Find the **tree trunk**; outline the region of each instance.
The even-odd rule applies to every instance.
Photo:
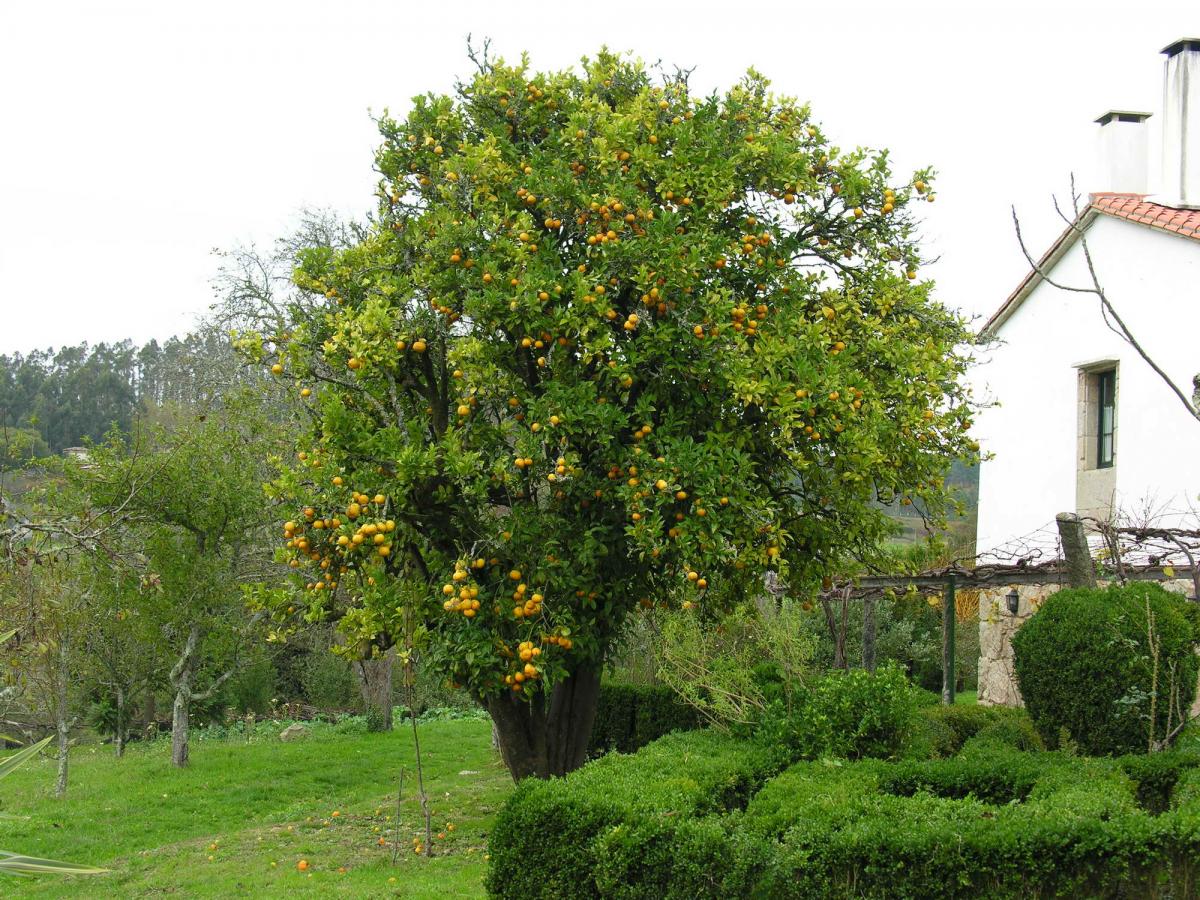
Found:
[[[368,720],[368,724],[373,730],[384,731],[391,731],[393,727],[392,674],[395,651],[393,647],[382,655],[366,660],[357,660],[353,667],[359,686]]]
[[[114,751],[117,758],[123,757],[125,751],[128,729],[126,714],[126,704],[124,688],[120,685],[116,686],[116,718],[114,738]]]
[[[57,736],[58,766],[55,795],[60,798],[64,796],[67,788],[69,759],[69,736],[72,723],[68,721],[68,686],[69,676],[68,645],[65,636],[59,641],[56,681],[55,723]]]
[[[506,693],[487,696],[484,703],[493,721],[502,757],[515,782],[530,777],[546,778],[563,775],[579,767],[585,762],[598,702],[601,668],[581,668],[553,688],[548,699],[541,691],[531,701]]]
[[[54,725],[59,734],[59,780],[54,782],[54,797],[62,797],[67,791],[67,767],[70,762],[71,726],[61,719]]]
[[[876,598],[866,597],[863,601],[862,661],[864,670],[873,673],[876,668],[876,639],[877,633],[876,610]]]
[[[189,736],[190,690],[185,681],[183,686],[177,687],[173,708],[172,723],[172,763],[177,767],[187,767],[189,760]]]
[[[195,697],[192,688],[193,669],[196,650],[199,639],[199,629],[194,625],[190,630],[183,649],[169,675],[169,681],[175,691],[172,715],[172,763],[178,767],[184,767],[188,764],[189,750],[189,727],[190,703]]]
[[[849,602],[847,589],[840,599],[840,615],[834,611],[832,602],[823,596],[820,600],[832,642],[834,654],[832,662],[832,668],[840,670],[849,670],[846,652],[846,643]]]

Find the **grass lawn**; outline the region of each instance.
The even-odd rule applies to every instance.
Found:
[[[0,849],[107,867],[110,874],[75,878],[0,878],[0,895],[11,897],[127,897],[169,893],[187,897],[383,896],[443,898],[482,896],[487,834],[495,813],[511,791],[511,780],[490,745],[490,725],[484,720],[454,720],[421,725],[421,746],[435,829],[446,836],[435,841],[431,860],[413,854],[413,837],[424,833],[417,801],[411,728],[406,726],[386,735],[314,733],[301,742],[283,743],[273,737],[195,742],[187,771],[170,767],[168,742],[131,747],[123,761],[112,758],[107,747],[80,747],[72,753],[70,787],[63,801],[53,798],[54,760],[34,760],[0,783],[0,811],[29,820],[0,819]],[[396,781],[400,766],[405,768],[404,800],[397,818]],[[391,840],[398,835],[403,851],[397,865],[391,865]],[[301,858],[309,862],[308,872],[297,871]]]
[[[977,704],[977,690],[956,692],[954,700],[956,705],[973,705]]]

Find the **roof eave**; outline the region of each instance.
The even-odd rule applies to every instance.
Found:
[[[1081,230],[1086,230],[1100,213],[1090,205],[1064,230],[1001,306],[989,319],[980,331],[980,338],[984,340],[994,339],[999,331],[1025,300],[1044,280],[1040,272],[1053,268],[1079,238]]]

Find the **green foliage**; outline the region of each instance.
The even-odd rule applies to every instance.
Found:
[[[892,795],[910,797],[922,791],[942,797],[959,799],[972,798],[991,804],[1003,804],[1026,799],[1047,767],[1042,758],[993,741],[982,741],[974,737],[960,754],[947,759],[932,761],[904,761],[888,768],[885,775],[880,778],[879,789]]]
[[[694,707],[682,702],[672,689],[665,686],[603,683],[601,687],[589,750],[591,756],[614,750],[623,753],[631,753],[671,732],[692,730],[699,726],[699,717]]]
[[[779,605],[742,604],[713,620],[704,620],[687,610],[664,613],[657,648],[659,678],[706,720],[722,728],[746,728],[754,725],[774,702],[790,710],[809,677],[814,641],[804,632],[801,622],[805,614],[798,603],[786,601]]]
[[[694,900],[699,897],[740,897],[745,885],[761,880],[772,861],[772,847],[755,836],[717,817],[676,819],[660,816],[643,818],[618,825],[598,837],[594,844],[596,889],[600,896],[617,900],[640,900],[648,896],[647,889],[653,885],[653,895],[671,900]]]
[[[238,366],[227,340],[218,331],[204,329],[160,344],[155,340],[139,347],[128,340],[115,343],[86,344],[0,356],[0,470],[69,447],[100,441],[114,428],[127,435],[140,414],[154,413],[163,406],[193,405],[228,390],[230,384],[254,385],[263,382],[261,373]]]
[[[21,468],[35,459],[46,456],[51,452],[49,447],[38,432],[30,428],[0,427],[0,471]]]
[[[860,669],[832,673],[816,681],[799,699],[790,712],[778,702],[766,716],[759,729],[760,736],[790,759],[811,759],[827,756],[849,759],[899,757],[912,741],[918,713],[917,698],[902,671],[894,666],[884,666],[872,674]]]
[[[537,786],[538,817],[528,821],[526,873],[518,866],[519,853],[508,858],[512,880],[498,879],[494,862],[488,885],[493,896],[644,897],[730,896],[796,898],[979,896],[992,897],[1068,896],[1177,898],[1194,894],[1200,836],[1200,756],[1180,754],[1113,760],[1080,758],[1058,753],[1024,752],[976,734],[957,758],[928,762],[801,762],[766,782],[741,813],[739,804],[698,805],[686,795],[665,814],[654,800],[633,816],[626,796],[637,797],[643,785],[632,775],[649,764],[654,745],[631,757],[609,757],[604,779],[591,784],[592,794],[563,790],[561,783]],[[602,796],[612,812],[592,820],[584,834],[561,834],[557,829],[595,807]],[[1158,809],[1145,809],[1138,797],[1156,792],[1170,799]],[[493,838],[493,862],[498,848],[511,839],[507,834]],[[541,855],[531,855],[534,839],[550,845]],[[573,867],[563,882],[554,879],[565,864]],[[1015,723],[1012,719],[986,724],[979,731]],[[572,841],[588,850],[572,856]]]
[[[300,681],[305,699],[319,709],[327,711],[352,709],[357,706],[361,700],[350,663],[343,658],[327,651],[324,647],[316,646],[305,655],[301,670]]]
[[[384,732],[390,730],[386,712],[385,710],[373,705],[367,705],[365,713],[365,720],[366,730],[373,733]]]
[[[896,593],[878,599],[876,603],[876,665],[893,662],[902,667],[917,686],[940,695],[942,674],[941,641],[942,618],[940,605],[931,605],[927,595],[914,591]],[[960,617],[956,636],[956,674],[959,684],[969,691],[976,686],[978,662],[978,622],[976,616]],[[834,643],[820,606],[816,605],[801,622],[803,629],[815,642],[813,660],[818,667],[829,668],[834,661]],[[863,603],[853,602],[848,607],[845,648],[848,666],[862,668]],[[902,559],[881,563],[882,571],[920,571],[919,562],[925,555],[914,552],[925,545],[909,546],[903,557],[914,556],[917,561],[905,564]],[[835,608],[836,615],[840,617],[841,611]]]
[[[937,518],[946,500],[943,476],[951,458],[971,453],[969,403],[961,385],[969,331],[920,284],[913,204],[929,197],[928,171],[896,179],[884,153],[839,150],[796,101],[775,95],[755,72],[721,94],[695,95],[682,75],[661,81],[643,64],[603,51],[577,71],[546,73],[490,59],[451,96],[421,95],[404,120],[380,119],[380,209],[374,225],[349,247],[316,242],[300,251],[292,314],[237,337],[243,351],[309,396],[315,425],[276,488],[296,509],[285,538],[306,594],[302,610],[276,605],[281,634],[305,621],[339,621],[353,648],[388,645],[414,614],[439,670],[480,698],[541,697],[547,688],[607,660],[631,613],[655,603],[716,612],[757,593],[768,569],[793,587],[812,586],[847,558],[871,555],[891,528],[877,499],[914,498]]]
[[[276,671],[270,658],[261,654],[250,662],[241,666],[225,687],[223,700],[235,713],[244,714],[248,712],[263,713],[270,710],[277,696]]]
[[[1043,742],[1032,722],[1026,715],[1022,715],[998,720],[984,727],[968,742],[998,743],[1023,751],[1032,751],[1045,749]]]
[[[1121,757],[1117,760],[1122,769],[1137,785],[1137,798],[1139,805],[1155,814],[1165,811],[1170,805],[1173,795],[1178,802],[1181,796],[1174,794],[1181,778],[1194,778],[1188,774],[1200,764],[1200,753],[1174,751],[1149,755],[1137,754]]]
[[[959,751],[966,742],[982,732],[989,734],[1001,742],[1025,749],[1035,749],[1041,746],[1027,712],[1021,709],[998,706],[964,705],[943,706],[924,706],[920,711],[920,717],[939,734],[947,734],[948,738],[941,746],[942,752],[933,755],[948,756]]]
[[[955,733],[951,727],[939,718],[927,714],[932,707],[921,707],[915,720],[912,733],[905,757],[913,759],[931,759],[942,758],[953,755],[961,746],[957,741]]]
[[[1056,592],[1013,638],[1014,668],[1030,716],[1048,746],[1057,746],[1062,731],[1084,753],[1101,755],[1146,751],[1181,723],[1196,693],[1198,636],[1186,611],[1187,601],[1155,584],[1144,583],[1098,589],[1070,589]]]
[[[493,897],[567,899],[596,896],[596,854],[605,853],[607,873],[619,865],[611,859],[616,849],[604,839],[617,828],[652,828],[652,822],[662,822],[664,827],[693,815],[741,808],[777,766],[772,755],[759,747],[710,730],[671,734],[630,755],[609,753],[561,779],[523,781],[497,818],[490,840],[491,863],[486,886]],[[654,841],[671,840],[655,832]]]

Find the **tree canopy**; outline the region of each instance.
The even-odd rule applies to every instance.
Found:
[[[406,119],[381,118],[379,208],[371,228],[345,248],[319,244],[300,250],[294,281],[303,297],[272,330],[239,334],[239,347],[285,380],[311,405],[312,427],[276,488],[297,505],[282,537],[310,600],[291,615],[281,601],[273,612],[280,635],[307,621],[337,619],[351,644],[383,651],[408,627],[428,642],[428,656],[491,710],[513,775],[548,774],[580,764],[579,747],[565,732],[591,723],[586,695],[631,613],[660,603],[708,614],[759,593],[768,570],[793,589],[813,586],[854,560],[868,559],[890,529],[881,503],[916,501],[936,517],[948,498],[942,478],[951,460],[969,453],[970,407],[962,385],[969,331],[917,278],[921,261],[913,204],[933,199],[929,171],[894,179],[885,153],[838,149],[801,104],[776,95],[754,71],[723,94],[696,95],[683,72],[660,77],[639,62],[604,51],[575,70],[547,74],[489,58],[452,94],[417,97]]]

